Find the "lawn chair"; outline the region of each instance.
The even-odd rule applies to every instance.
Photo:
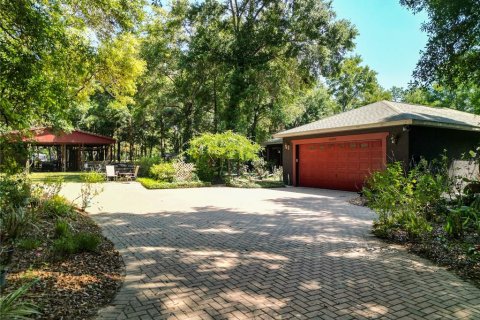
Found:
[[[117,180],[118,176],[115,171],[115,166],[111,165],[108,165],[104,168],[106,168],[106,175],[107,181],[109,181],[111,177],[114,181]]]
[[[125,175],[126,180],[130,181],[131,180],[136,180],[138,174],[139,168],[139,166],[135,166],[134,171],[129,173]]]

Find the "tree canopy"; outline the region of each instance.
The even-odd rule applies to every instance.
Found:
[[[124,159],[142,156],[177,154],[189,148],[192,139],[204,133],[214,134],[229,131],[243,135],[257,142],[263,142],[276,132],[383,99],[450,107],[472,112],[480,112],[477,69],[472,66],[478,59],[478,10],[467,0],[439,6],[446,1],[402,0],[403,4],[414,11],[427,10],[431,19],[424,27],[430,35],[430,41],[415,73],[418,84],[409,88],[393,88],[387,91],[379,85],[376,72],[355,53],[354,41],[358,32],[349,21],[338,19],[328,0],[275,1],[269,0],[209,0],[198,2],[175,0],[162,7],[158,1],[132,0],[79,1],[73,0],[0,0],[0,132],[28,129],[33,126],[49,126],[66,129],[75,127],[111,136],[117,139],[116,154]],[[459,25],[451,33],[456,36],[449,38],[446,29]]]
[[[444,82],[450,86],[460,86],[465,83],[480,83],[480,4],[478,0],[400,0],[401,4],[416,13],[424,10],[428,13],[429,21],[424,23],[423,30],[427,32],[429,37],[427,45],[415,71],[414,75],[419,83],[425,85],[433,84],[433,82]]]

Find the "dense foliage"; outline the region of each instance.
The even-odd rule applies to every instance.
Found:
[[[445,166],[439,166],[429,163],[425,160],[421,160],[414,168],[406,172],[401,162],[396,162],[387,166],[385,171],[373,173],[367,182],[367,186],[363,191],[369,202],[369,206],[378,213],[378,221],[375,227],[377,233],[384,233],[393,228],[405,229],[411,236],[417,236],[422,233],[430,231],[432,227],[429,222],[435,217],[443,200],[442,195],[449,190],[448,173]]]
[[[480,55],[480,6],[477,0],[401,0],[400,2],[415,12],[424,10],[428,13],[429,21],[424,23],[423,28],[429,35],[428,43],[418,64],[415,73],[417,80],[424,84],[429,84],[440,81],[454,86],[467,83],[480,83],[480,71],[479,67]]]
[[[480,199],[474,188],[479,184],[478,179],[474,180],[462,176],[454,177],[449,170],[447,159],[443,158],[442,160],[429,162],[422,160],[415,166],[406,172],[402,163],[398,162],[388,165],[385,171],[373,173],[363,191],[368,200],[368,205],[378,213],[378,220],[375,227],[377,232],[384,236],[393,229],[399,229],[407,231],[411,236],[417,236],[423,233],[431,231],[433,225],[440,223],[444,229],[451,237],[458,238],[463,237],[466,230],[474,230],[480,233],[480,226],[479,222],[480,214],[479,207]]]
[[[282,1],[244,0],[235,2],[211,0],[195,3],[184,0],[174,1],[163,7],[158,2],[109,0],[98,2],[20,0],[15,2],[1,0],[0,20],[0,145],[3,149],[4,170],[13,167],[15,158],[8,156],[22,152],[13,144],[5,142],[3,133],[12,130],[25,130],[33,126],[76,127],[115,137],[119,141],[114,151],[118,158],[127,159],[175,155],[187,149],[191,138],[206,132],[216,133],[228,130],[242,134],[257,142],[263,142],[275,132],[383,99],[455,108],[471,112],[480,112],[478,78],[473,62],[478,60],[478,8],[473,5],[475,1],[456,1],[402,0],[403,4],[414,11],[427,10],[431,19],[424,26],[430,36],[430,41],[415,75],[424,88],[394,88],[388,91],[379,86],[375,72],[353,53],[357,31],[348,21],[337,19],[329,1],[319,0]],[[147,176],[151,165],[141,166],[141,175]]]
[[[229,177],[235,169],[238,173],[239,167],[249,161],[256,160],[260,150],[260,146],[241,135],[229,131],[216,134],[207,133],[195,138],[191,140],[189,149],[187,151],[188,154],[196,164],[198,174],[201,180],[207,181],[218,180],[222,180],[225,170]]]

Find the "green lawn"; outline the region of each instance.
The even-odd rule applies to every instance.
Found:
[[[83,182],[82,177],[86,175],[86,173],[82,172],[35,172],[30,174],[30,179],[31,177],[32,182],[44,182],[50,179],[55,179],[62,178],[64,182],[79,182],[77,183]]]

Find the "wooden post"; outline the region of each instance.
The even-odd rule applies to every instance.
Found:
[[[66,172],[67,168],[67,161],[66,148],[66,144],[62,144],[64,145],[61,145],[61,153],[62,171],[65,172]]]

